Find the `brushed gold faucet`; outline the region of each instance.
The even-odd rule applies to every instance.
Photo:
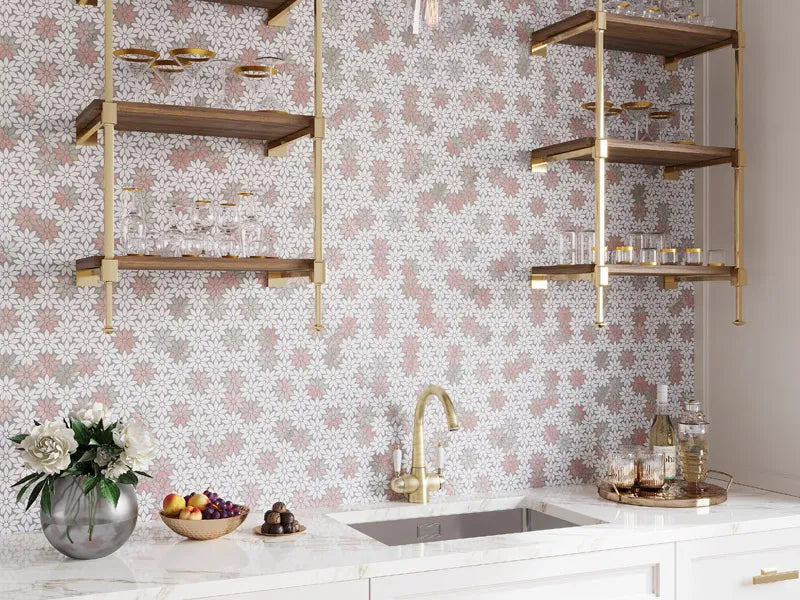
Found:
[[[458,431],[460,427],[451,398],[440,386],[428,386],[420,395],[417,401],[414,418],[414,424],[412,458],[412,465],[410,474],[403,474],[401,470],[402,454],[398,448],[394,452],[394,462],[395,476],[392,480],[390,486],[393,491],[407,495],[409,503],[428,503],[428,493],[441,489],[444,483],[443,470],[443,449],[439,445],[438,458],[438,468],[436,472],[428,472],[425,462],[424,435],[424,419],[425,409],[428,399],[432,396],[438,397],[442,403],[450,431]]]

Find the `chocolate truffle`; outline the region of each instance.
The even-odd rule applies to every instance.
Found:
[[[280,514],[280,523],[285,527],[290,524],[294,523],[295,519],[293,513],[287,511]]]
[[[268,534],[269,532],[270,525],[266,523],[264,523],[261,527],[261,533],[264,534]]]
[[[278,534],[284,534],[285,532],[284,527],[279,524],[276,525],[274,524],[268,526],[268,532],[273,535]]]
[[[275,511],[270,511],[267,516],[266,522],[271,525],[279,525],[282,521],[282,517],[281,513],[273,512]]]
[[[285,503],[279,501],[273,504],[272,510],[276,512],[281,513],[286,512],[287,509]]]

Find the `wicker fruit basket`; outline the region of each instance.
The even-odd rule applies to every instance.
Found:
[[[177,518],[169,517],[160,512],[160,515],[162,520],[172,531],[190,539],[197,540],[210,540],[222,537],[237,529],[245,520],[249,513],[249,507],[242,507],[240,515],[228,518],[204,520],[182,520]]]

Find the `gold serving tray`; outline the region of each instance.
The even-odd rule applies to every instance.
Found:
[[[256,535],[263,537],[276,539],[281,538],[285,538],[297,536],[305,532],[307,529],[305,526],[301,525],[299,531],[291,533],[277,534],[265,534],[261,532],[261,526],[254,528],[253,533]]]
[[[700,492],[692,490],[687,482],[680,480],[673,482],[667,490],[652,491],[636,488],[629,490],[618,490],[613,483],[603,482],[598,486],[598,495],[607,500],[627,505],[662,508],[689,508],[706,507],[720,504],[726,501],[728,497],[728,492],[733,482],[733,476],[723,472],[710,470],[709,473],[717,473],[728,478],[727,486],[723,487],[706,482]]]

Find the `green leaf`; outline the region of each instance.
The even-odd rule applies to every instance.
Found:
[[[19,503],[29,488],[36,483],[36,479],[35,479],[28,482],[28,483],[21,487],[17,495],[16,500]],[[36,478],[41,477],[41,474],[35,474]]]
[[[36,499],[39,495],[46,482],[46,479],[39,482],[33,489],[28,499],[27,505],[25,510],[28,510],[32,506]]]
[[[80,421],[72,420],[71,423],[71,428],[74,433],[76,442],[80,445],[87,445],[90,439],[90,435],[88,430],[84,424]]]
[[[9,438],[10,440],[11,441],[17,444],[21,443],[22,441],[28,437],[28,434],[19,434],[13,436]]]
[[[75,462],[77,463],[81,463],[93,461],[96,457],[97,454],[96,449],[91,449],[84,452],[82,456]]]
[[[135,473],[133,471],[129,471],[121,475],[118,479],[118,483],[122,484],[126,484],[137,485],[139,480]]]
[[[51,510],[51,492],[50,485],[45,485],[41,493],[41,501],[40,505],[43,513],[49,515]]]
[[[95,488],[98,483],[99,479],[97,476],[88,476],[84,481],[83,491],[84,495],[88,494],[92,490]]]
[[[152,478],[152,476],[145,472],[141,471],[134,471],[137,475],[144,476],[142,477]]]
[[[34,425],[37,426],[41,426],[41,423],[39,421],[35,420],[33,420]]]
[[[32,480],[41,476],[41,473],[33,473],[29,475],[25,477],[24,477],[13,484],[12,483],[12,487],[15,487],[22,484]]]
[[[113,481],[104,477],[99,481],[99,487],[100,493],[105,499],[116,507],[120,496],[120,489]]]

